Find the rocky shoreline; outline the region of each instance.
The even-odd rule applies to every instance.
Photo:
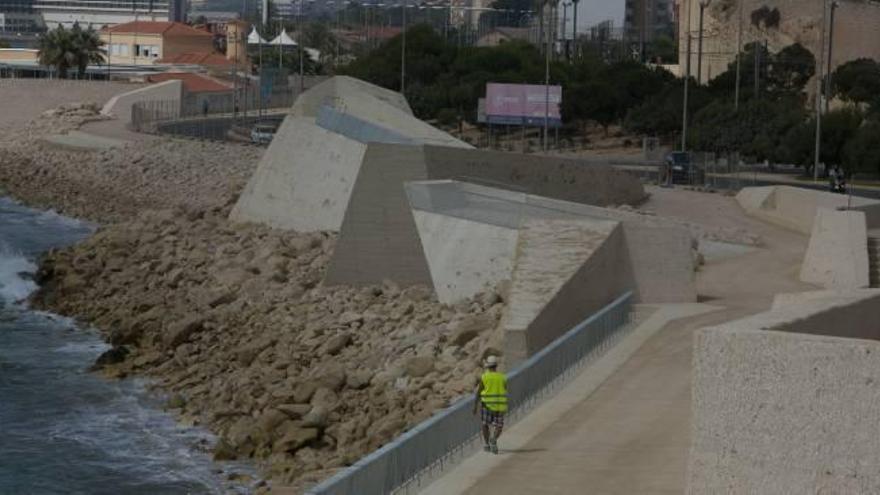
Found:
[[[42,287],[32,300],[35,306],[76,318],[99,329],[114,347],[95,364],[107,377],[146,376],[170,397],[168,404],[185,423],[205,425],[221,437],[214,449],[215,459],[255,458],[273,486],[286,485],[298,492],[371,451],[471,390],[481,358],[501,346],[497,325],[504,304],[500,289],[450,307],[439,303],[426,287],[401,289],[392,283],[371,287],[323,287],[321,281],[336,239],[332,233],[299,234],[228,222],[228,211],[259,159],[261,150],[250,146],[157,138],[108,151],[65,151],[46,148],[39,139],[99,118],[93,105],[69,105],[44,115],[20,131],[5,131],[0,142],[0,182],[6,193],[28,204],[101,223],[98,233],[83,243],[45,255],[37,277]]]

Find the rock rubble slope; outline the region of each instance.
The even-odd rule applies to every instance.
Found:
[[[38,274],[42,289],[32,298],[35,306],[73,317],[100,330],[112,347],[93,366],[110,378],[145,376],[168,397],[167,406],[178,412],[185,423],[205,425],[220,436],[212,452],[217,459],[256,459],[270,483],[302,489],[380,446],[472,389],[480,360],[501,347],[497,324],[504,302],[498,291],[490,291],[455,305],[441,305],[425,287],[398,288],[393,282],[358,288],[322,286],[321,281],[335,243],[335,234],[323,232],[301,234],[227,221],[228,212],[259,159],[262,150],[249,146],[160,138],[128,143],[125,147],[107,151],[63,151],[44,146],[43,137],[66,132],[101,117],[96,104],[77,103],[50,110],[26,126],[0,136],[0,187],[24,203],[99,222],[97,234],[80,244],[46,254]]]

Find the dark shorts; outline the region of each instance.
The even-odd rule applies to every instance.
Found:
[[[504,427],[504,417],[505,413],[492,411],[488,409],[483,405],[481,408],[481,421],[483,425],[494,426],[500,428]]]

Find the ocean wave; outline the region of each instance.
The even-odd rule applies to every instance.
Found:
[[[13,249],[7,244],[0,241],[0,301],[16,304],[23,302],[31,293],[37,289],[37,284],[31,279],[37,268],[36,264],[21,253]]]

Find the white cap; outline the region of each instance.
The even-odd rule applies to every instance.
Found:
[[[486,358],[485,362],[485,366],[488,367],[496,367],[498,364],[498,360],[496,356],[494,355],[490,355]]]

